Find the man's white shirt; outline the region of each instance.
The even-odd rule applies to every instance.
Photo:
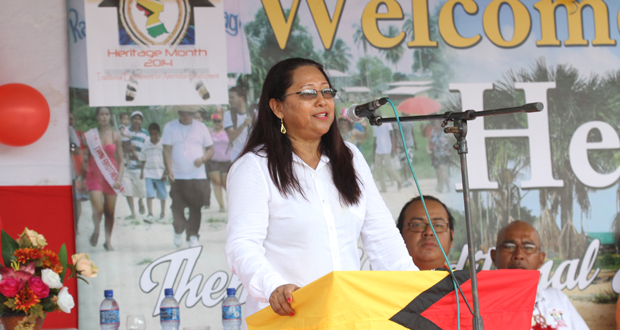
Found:
[[[559,290],[553,288],[541,289],[539,286],[536,296],[536,302],[532,319],[532,327],[536,324],[544,324],[543,321],[547,324],[559,330],[589,330],[588,326],[572,304],[567,296]]]

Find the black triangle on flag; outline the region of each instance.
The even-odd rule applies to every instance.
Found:
[[[189,3],[191,7],[214,7],[214,5],[208,0],[189,0]],[[98,7],[119,7],[120,0],[102,0]]]
[[[100,7],[119,7],[119,4],[120,0],[104,0],[97,6]]]
[[[208,0],[189,0],[190,6],[193,7],[214,7],[214,5]]]
[[[447,276],[436,284],[419,295],[400,311],[390,318],[390,320],[401,325],[407,329],[424,330],[440,330],[441,328],[431,321],[420,314],[444,297],[454,291],[454,286],[452,276]],[[468,270],[462,270],[460,271],[455,271],[454,274],[459,285],[470,279],[470,274]]]

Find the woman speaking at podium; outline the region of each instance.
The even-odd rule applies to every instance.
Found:
[[[249,294],[246,303],[246,317],[269,305],[280,315],[295,316],[290,304],[293,291],[333,271],[347,271],[360,270],[360,256],[357,244],[360,235],[373,270],[418,270],[408,253],[391,215],[376,187],[370,170],[363,156],[353,144],[343,142],[335,120],[334,99],[336,92],[321,65],[309,59],[291,58],[275,64],[267,74],[259,101],[258,118],[242,154],[230,168],[227,182],[229,207],[227,231],[226,255],[229,266],[240,279]]]

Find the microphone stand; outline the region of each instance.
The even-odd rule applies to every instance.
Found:
[[[458,142],[452,147],[457,150],[460,156],[464,206],[466,224],[470,271],[470,276],[472,289],[473,305],[473,330],[483,330],[483,321],[480,313],[479,304],[479,299],[476,272],[475,254],[473,240],[473,232],[471,219],[467,159],[468,148],[466,139],[467,131],[467,121],[472,120],[478,117],[524,112],[529,113],[542,111],[544,107],[543,104],[539,103],[531,103],[516,107],[498,109],[481,111],[469,110],[462,112],[448,112],[441,114],[399,117],[400,121],[443,120],[444,133],[449,134],[453,134]],[[376,126],[380,125],[385,122],[397,122],[396,117],[384,118],[376,115],[373,111],[368,118],[371,125]],[[453,127],[446,127],[449,121],[453,122]]]

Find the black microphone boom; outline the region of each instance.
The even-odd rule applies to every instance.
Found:
[[[354,104],[349,107],[347,111],[347,115],[350,120],[354,122],[361,122],[365,118],[372,116],[374,111],[382,106],[388,102],[388,98],[383,97],[364,104],[358,105],[359,104]]]

